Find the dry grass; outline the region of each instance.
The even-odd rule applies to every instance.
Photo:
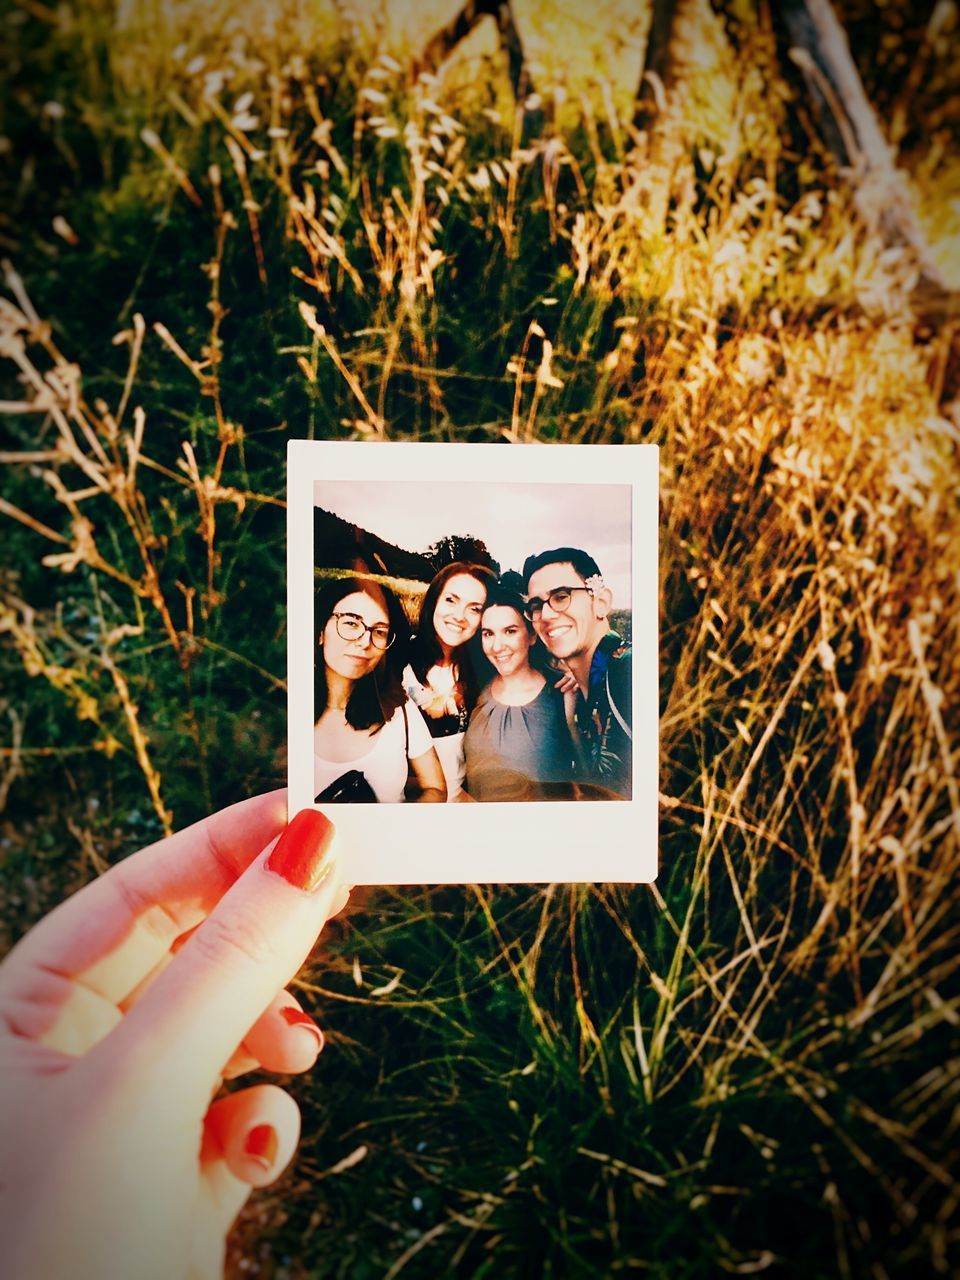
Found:
[[[958,777],[957,355],[953,320],[934,333],[911,310],[916,264],[867,235],[835,177],[812,161],[785,172],[781,109],[763,112],[762,86],[748,73],[731,89],[732,122],[723,138],[671,102],[652,138],[634,136],[585,96],[570,125],[529,139],[502,109],[503,85],[467,92],[425,76],[411,84],[392,54],[318,68],[280,46],[238,53],[169,69],[178,104],[144,140],[177,200],[199,203],[211,237],[207,334],[136,319],[124,334],[130,368],[113,404],[86,401],[82,374],[59,349],[12,268],[0,314],[2,355],[15,366],[18,445],[1,457],[18,488],[3,504],[58,579],[50,605],[33,606],[8,579],[0,626],[24,673],[14,685],[6,790],[29,812],[23,781],[49,743],[23,734],[38,687],[63,721],[76,716],[93,785],[116,756],[165,827],[183,802],[183,743],[210,769],[224,753],[208,726],[230,687],[202,683],[217,660],[279,697],[282,645],[253,658],[229,612],[239,572],[268,582],[263,547],[243,544],[245,521],[281,501],[264,478],[280,465],[283,431],[248,456],[243,401],[221,377],[229,341],[226,254],[247,259],[252,280],[271,282],[292,267],[299,291],[286,302],[303,335],[284,357],[323,436],[660,443],[662,471],[662,875],[653,889],[486,889],[371,895],[301,985],[322,1008],[335,1056],[320,1086],[302,1086],[309,1138],[282,1198],[258,1203],[266,1242],[244,1259],[267,1275],[704,1274],[906,1275],[953,1266],[958,1182],[952,1132],[956,1082]],[[146,352],[185,371],[205,416],[203,433],[154,417]],[[179,737],[156,734],[151,718],[180,702]]]

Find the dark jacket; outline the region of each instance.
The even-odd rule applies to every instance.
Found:
[[[632,652],[617,633],[608,632],[601,640],[592,658],[586,698],[579,691],[576,698],[575,723],[580,739],[582,780],[608,788],[629,799],[631,795],[632,755]]]

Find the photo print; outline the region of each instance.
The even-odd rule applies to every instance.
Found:
[[[337,825],[353,883],[651,880],[656,872],[657,740],[657,449],[652,446],[530,446],[292,442],[288,456],[289,773],[291,812],[311,804],[328,812]]]

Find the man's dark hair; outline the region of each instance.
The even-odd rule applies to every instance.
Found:
[[[520,616],[528,632],[533,635],[533,628],[531,623],[524,613],[525,601],[522,595],[518,591],[502,582],[498,582],[489,590],[483,612],[492,607],[506,607],[515,610]]]
[[[529,582],[533,574],[545,566],[560,563],[569,563],[584,582],[593,575],[600,575],[600,569],[593,557],[581,549],[570,547],[562,547],[528,556],[524,563],[522,574],[525,592],[529,589]]]
[[[395,638],[372,671],[355,682],[350,694],[346,710],[346,720],[351,727],[361,730],[381,727],[391,719],[396,710],[406,699],[402,681],[402,673],[408,656],[410,631],[403,609],[394,593],[387,587],[364,577],[349,577],[334,580],[315,589],[314,608],[315,635],[320,638],[327,623],[340,601],[356,592],[363,592],[385,607],[389,626]],[[315,681],[315,721],[319,719],[327,705],[328,693],[322,647],[317,654]]]

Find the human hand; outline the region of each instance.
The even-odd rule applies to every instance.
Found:
[[[454,692],[432,692],[430,696],[423,699],[419,704],[419,710],[426,716],[433,719],[442,718],[449,715],[456,715],[460,712]]]
[[[330,822],[314,810],[303,811],[284,830],[285,796],[279,791],[233,806],[128,858],[65,902],[27,934],[0,967],[0,1222],[5,1280],[211,1280],[222,1275],[226,1233],[253,1187],[271,1183],[290,1161],[299,1137],[299,1112],[292,1097],[274,1084],[262,1084],[215,1099],[223,1078],[253,1067],[292,1073],[313,1066],[323,1035],[284,987],[303,963],[325,921],[344,906],[347,896],[337,877]]]
[[[565,671],[561,676],[554,684],[554,688],[558,690],[565,695],[571,694],[577,691],[579,687],[577,680],[569,671]]]

